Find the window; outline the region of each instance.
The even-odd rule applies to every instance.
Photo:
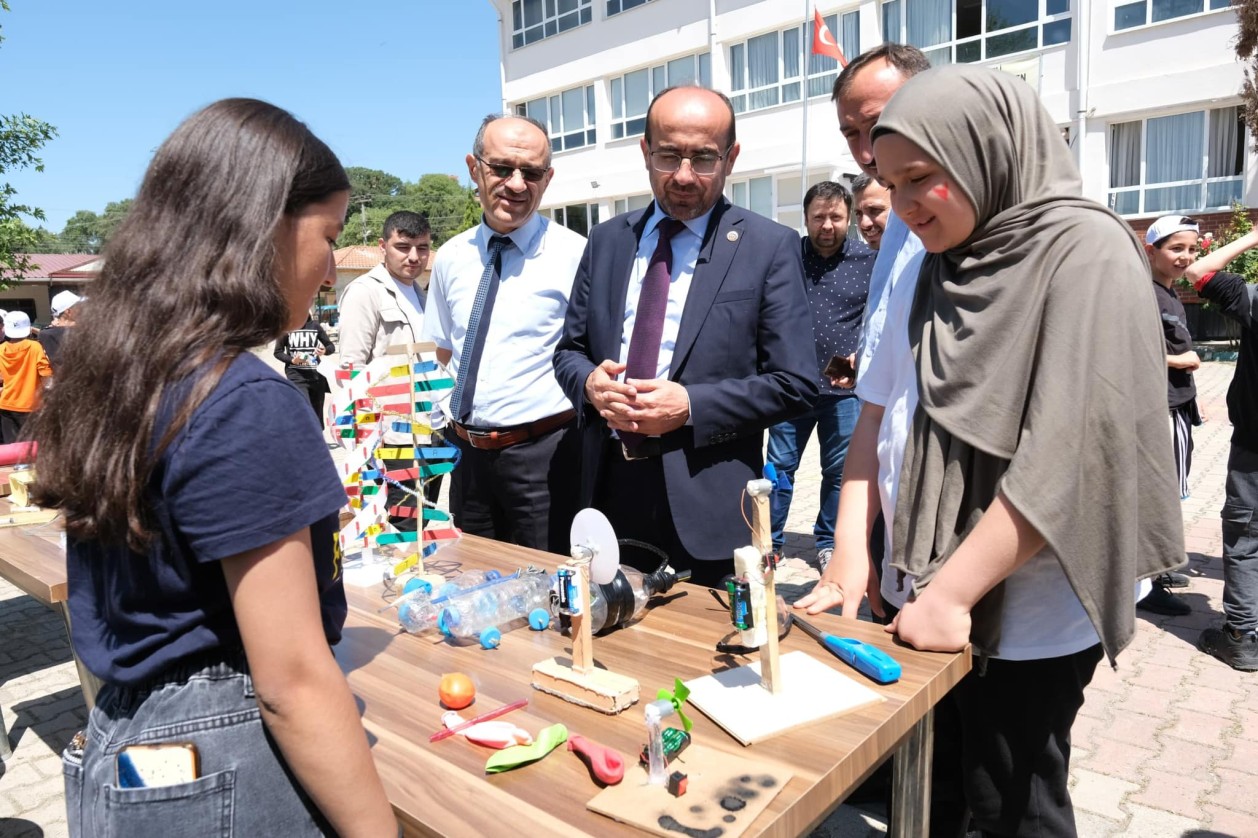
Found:
[[[558,207],[551,210],[550,215],[556,221],[583,236],[588,237],[590,229],[599,222],[598,204],[578,204],[565,207]]]
[[[612,79],[610,88],[612,109],[612,138],[617,139],[644,134],[647,108],[653,97],[668,87],[693,82],[710,87],[710,54],[704,53],[699,55],[685,56],[654,67],[644,68]]]
[[[640,6],[653,1],[651,0],[607,0],[606,11],[606,16],[610,17],[633,8]]]
[[[838,73],[838,62],[831,57],[811,54],[813,23],[809,21],[803,26],[764,34],[730,47],[731,100],[736,112],[752,111],[801,100],[801,64],[806,61],[809,97],[829,95]],[[845,56],[854,57],[859,54],[859,10],[840,15],[834,14],[824,17],[826,25],[836,37]]]
[[[732,203],[804,233],[805,228],[802,201],[804,191],[799,174],[791,175],[767,176],[731,183],[729,187],[729,197]],[[813,172],[808,175],[808,188],[828,179],[824,172]]]
[[[614,200],[614,214],[619,215],[631,211],[639,209],[643,209],[650,205],[653,199],[651,193],[646,195],[630,196],[626,198],[622,198]]]
[[[1244,122],[1237,106],[1158,117],[1110,125],[1109,138],[1110,178],[1108,196],[1109,206],[1121,215],[1200,211],[1228,207],[1242,197],[1245,142]]]
[[[1137,0],[1137,2],[1120,3],[1114,7],[1114,30],[1122,30],[1170,19],[1201,13],[1205,11],[1228,8],[1231,4],[1231,0]],[[1149,17],[1151,5],[1151,20]]]
[[[559,93],[517,104],[514,111],[519,115],[526,115],[544,124],[550,135],[552,151],[561,151],[594,144],[596,140],[594,94],[594,86],[588,85],[567,90]]]
[[[513,48],[519,48],[591,22],[592,12],[592,0],[512,0],[513,29]]]
[[[950,63],[972,63],[1069,42],[1071,35],[1070,0],[887,0],[882,7],[884,41],[903,42],[921,48],[934,65]]]

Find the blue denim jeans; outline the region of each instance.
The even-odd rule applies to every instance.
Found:
[[[819,550],[833,547],[841,480],[848,446],[859,414],[860,402],[857,398],[822,395],[812,410],[794,419],[777,424],[770,429],[766,456],[780,474],[786,475],[792,484],[809,437],[816,427],[819,441],[822,476],[819,511],[814,525],[815,546]],[[784,533],[794,489],[780,489],[773,493],[771,504],[772,539],[775,549],[782,549]]]
[[[1223,607],[1227,625],[1239,633],[1258,632],[1258,455],[1232,444],[1230,451],[1222,517],[1224,588]]]
[[[109,836],[155,836],[162,838],[191,838],[195,836],[316,836],[334,833],[292,777],[274,741],[265,730],[243,654],[224,662],[188,664],[176,667],[142,689],[105,684],[90,714],[85,746],[81,750],[72,745],[62,754],[70,838],[105,838]],[[129,744],[192,742],[200,757],[200,776],[191,782],[151,788],[119,788],[115,777],[118,751]],[[347,790],[352,788],[353,778],[346,778]]]

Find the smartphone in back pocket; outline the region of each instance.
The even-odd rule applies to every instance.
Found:
[[[191,782],[200,776],[199,754],[195,744],[188,742],[173,742],[169,743],[141,744],[127,746],[120,750],[116,758],[116,780],[119,788],[146,788],[168,786]]]

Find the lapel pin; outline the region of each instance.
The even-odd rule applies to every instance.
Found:
[[[731,242],[736,242],[739,237],[739,232],[732,230],[727,232],[726,239]]]

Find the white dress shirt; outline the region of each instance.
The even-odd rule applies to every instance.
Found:
[[[573,408],[555,380],[551,357],[559,340],[576,271],[585,247],[584,237],[536,213],[523,225],[509,235],[514,246],[502,249],[500,281],[490,319],[480,324],[487,331],[468,425],[479,428],[500,428],[530,423]],[[449,240],[438,252],[429,289],[421,336],[452,352],[450,371],[457,378],[463,365],[466,331],[489,252],[489,239],[496,233],[483,223]]]
[[[668,379],[684,307],[712,209],[700,216],[684,222],[684,228],[675,233],[671,241],[673,254],[667,304],[655,379]],[[624,322],[619,361],[626,364],[635,321],[638,302],[647,269],[659,238],[658,224],[666,217],[657,204],[653,204],[652,213],[645,226],[634,261],[626,296]]]

